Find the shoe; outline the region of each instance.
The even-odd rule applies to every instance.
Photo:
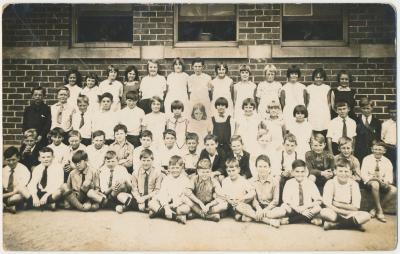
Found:
[[[377,220],[382,221],[380,222],[386,223],[387,221],[383,213],[379,214],[376,214],[376,216]]]
[[[149,218],[151,219],[156,217],[156,213],[154,211],[150,210],[148,214],[149,214]]]
[[[71,206],[69,202],[65,199],[64,198],[63,206],[64,204],[64,209],[71,209]]]
[[[241,216],[242,218],[241,214],[236,213],[234,216],[234,219],[237,221],[241,221]]]
[[[207,215],[206,218],[206,219],[211,221],[218,222],[220,221],[220,215],[218,214],[209,214],[211,215]]]
[[[128,196],[127,200],[126,200],[124,205],[126,206],[124,207],[129,207],[131,205],[132,197],[130,196]]]
[[[325,221],[323,225],[323,227],[325,231],[327,230],[336,229],[337,227],[337,223],[326,221]]]
[[[371,218],[374,218],[376,215],[376,211],[377,210],[373,209],[372,210],[371,209],[369,213],[371,216]]]
[[[250,222],[253,220],[251,218],[244,215],[243,214],[241,220],[244,222]]]
[[[321,226],[322,224],[322,219],[318,218],[313,218],[311,221],[311,223],[317,226]]]
[[[195,218],[195,214],[191,212],[187,214],[187,220],[191,220]]]
[[[363,225],[359,225],[355,227],[355,229],[361,232],[365,232],[366,230],[364,226]]]
[[[123,213],[125,209],[123,205],[117,205],[115,209],[117,213],[122,214]]]
[[[281,218],[280,221],[280,225],[288,225],[289,223],[289,218],[287,217],[283,217],[285,218]]]
[[[56,209],[56,203],[51,203],[49,204],[49,208],[51,211],[55,211]]]
[[[16,214],[16,207],[14,206],[4,206],[4,212],[8,212],[12,214]]]
[[[179,215],[177,216],[176,217],[176,221],[182,224],[186,224],[186,216],[184,215]]]
[[[270,219],[269,224],[271,226],[275,228],[279,228],[280,226],[280,220],[276,219]]]

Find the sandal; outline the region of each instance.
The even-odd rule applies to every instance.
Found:
[[[369,213],[371,216],[371,218],[374,218],[376,215],[376,211],[377,210],[373,209],[372,210],[371,209]]]
[[[377,214],[376,216],[377,220],[382,221],[380,222],[386,223],[387,221],[384,215],[385,214]]]

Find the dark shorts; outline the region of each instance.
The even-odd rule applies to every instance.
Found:
[[[47,192],[44,192],[38,189],[37,191],[37,195],[39,199],[40,200],[43,196],[47,194]],[[30,209],[31,208],[33,207],[33,199],[31,196],[27,201],[27,205]],[[46,203],[49,203],[49,198],[50,200],[51,196],[50,194],[47,198]]]

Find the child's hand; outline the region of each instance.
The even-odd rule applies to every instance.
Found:
[[[33,206],[35,207],[39,207],[40,205],[40,201],[38,197],[37,196],[33,196],[32,198],[33,202]]]
[[[48,196],[49,195],[44,195],[40,200],[40,205],[42,205],[42,206],[46,204]]]
[[[31,153],[31,148],[33,147],[27,146],[26,146],[23,152],[24,153]]]
[[[139,197],[136,199],[137,203],[141,204],[145,202],[145,198],[141,197]]]
[[[291,173],[290,172],[289,170],[284,170],[283,172],[282,170],[282,174],[281,172],[282,176],[287,177],[289,177]]]
[[[264,217],[264,213],[262,209],[260,208],[256,210],[256,217],[257,221],[259,221]]]
[[[73,169],[72,168],[69,162],[66,164],[65,164],[63,168],[65,172],[69,172]]]
[[[209,207],[205,206],[207,205],[201,204],[200,205],[201,209],[204,214],[207,214],[209,210]]]
[[[172,215],[173,213],[170,207],[168,206],[166,206],[164,210],[165,210],[165,214],[166,218],[171,219],[172,219]]]
[[[312,211],[311,213],[310,209],[305,209],[301,214],[308,218],[309,219],[311,219],[313,216]]]
[[[118,191],[121,186],[121,183],[120,182],[116,182],[113,187],[113,189],[116,193]]]

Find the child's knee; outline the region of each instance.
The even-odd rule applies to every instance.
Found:
[[[369,183],[368,181],[368,186],[370,186],[371,190],[379,190],[380,186],[379,182],[375,181],[370,181]]]
[[[150,210],[154,211],[152,212],[157,212],[160,208],[161,206],[159,202],[159,201],[153,199],[153,200],[150,201],[148,205]]]
[[[321,209],[320,214],[323,219],[326,219],[331,221],[335,221],[337,216],[337,215],[332,209],[328,208],[323,208],[325,209]]]
[[[187,204],[183,204],[179,206],[176,211],[177,211],[177,214],[188,214],[190,211],[190,206],[187,205]]]
[[[359,224],[363,224],[370,220],[371,219],[371,215],[367,212],[363,211],[358,211],[354,216],[356,220]]]
[[[389,193],[392,194],[392,195],[397,193],[397,188],[395,186],[391,185],[389,187]]]

